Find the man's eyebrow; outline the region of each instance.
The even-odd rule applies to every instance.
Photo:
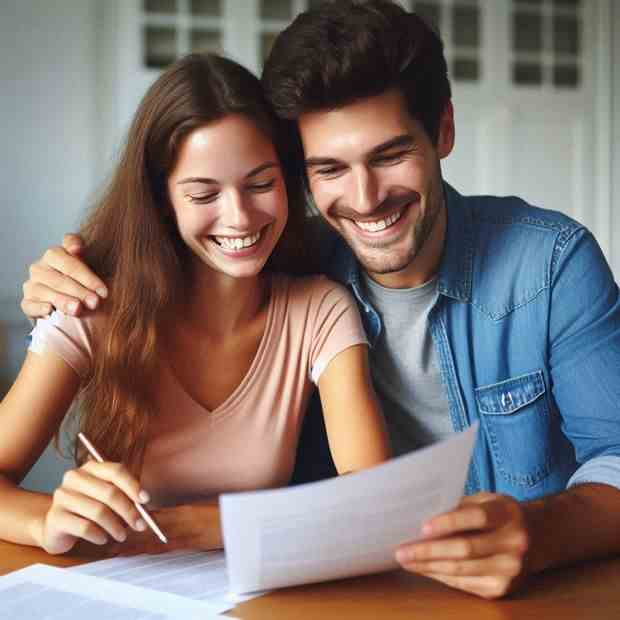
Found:
[[[402,134],[391,139],[373,148],[369,153],[370,156],[376,155],[392,149],[400,147],[411,146],[414,142],[414,138],[409,134]]]
[[[204,177],[188,177],[177,182],[177,185],[181,185],[191,183],[216,184],[219,182],[215,179]],[[247,179],[257,175],[265,170],[270,168],[279,167],[279,164],[275,162],[266,162],[253,169],[245,175],[244,179]]]
[[[414,138],[408,134],[403,134],[392,138],[374,147],[369,151],[368,156],[372,157],[394,148],[410,146],[414,143]],[[341,163],[341,161],[335,158],[323,157],[310,157],[305,160],[306,167],[313,167],[333,165]]]

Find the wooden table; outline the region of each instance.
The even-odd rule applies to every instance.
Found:
[[[620,559],[584,564],[573,568],[558,570],[534,577],[522,592],[500,601],[487,601],[450,589],[439,584],[401,571],[322,584],[280,590],[240,605],[230,612],[233,616],[246,620],[310,619],[329,620],[333,619],[378,620],[554,620],[620,620]],[[87,555],[51,556],[38,549],[0,542],[0,575],[36,563],[44,563],[57,566],[70,566],[97,559]]]

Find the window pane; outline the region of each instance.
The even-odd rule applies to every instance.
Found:
[[[440,10],[441,8],[436,2],[416,2],[414,5],[414,11],[432,27],[437,32],[439,32],[439,28],[441,16]]]
[[[479,63],[477,59],[456,58],[453,62],[453,70],[452,74],[455,80],[471,81],[475,81],[479,80]]]
[[[259,14],[261,18],[268,19],[275,19],[288,20],[292,18],[291,1],[289,0],[260,0],[260,9]]]
[[[540,64],[518,62],[513,65],[513,82],[522,85],[538,85],[542,83],[542,68]]]
[[[562,87],[577,87],[579,84],[579,68],[575,65],[556,65],[553,69],[553,79],[554,85]]]
[[[161,27],[147,26],[144,31],[144,65],[150,68],[162,68],[174,62],[176,55],[176,32],[174,28],[168,27]]]
[[[144,0],[143,5],[144,11],[148,13],[175,13],[177,9],[176,4],[176,0]]]
[[[578,55],[580,46],[579,37],[579,23],[576,17],[568,16],[560,16],[556,15],[553,19],[553,29],[554,51],[560,53]]]
[[[479,47],[479,12],[477,7],[465,6],[457,6],[453,7],[453,41],[455,45],[460,46]]]
[[[221,15],[221,0],[191,0],[190,5],[190,11],[193,15],[217,17]]]
[[[542,16],[538,14],[514,13],[513,18],[513,42],[515,51],[532,52],[540,52],[542,49]]]
[[[192,52],[206,52],[221,53],[222,49],[221,39],[221,35],[219,31],[211,30],[192,30],[190,36],[190,46]]]

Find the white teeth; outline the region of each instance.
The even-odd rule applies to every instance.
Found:
[[[260,230],[257,234],[236,238],[215,236],[215,239],[218,244],[224,248],[230,250],[239,250],[250,247],[256,243],[257,243],[261,236]]]
[[[371,222],[355,222],[357,226],[366,231],[373,232],[383,230],[389,227],[395,223],[402,215],[402,211],[397,212],[386,218],[378,220]]]

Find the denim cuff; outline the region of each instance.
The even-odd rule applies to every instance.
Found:
[[[567,488],[580,484],[589,483],[603,483],[620,489],[620,456],[615,456],[607,455],[593,458],[579,467],[569,480],[567,484]]]

